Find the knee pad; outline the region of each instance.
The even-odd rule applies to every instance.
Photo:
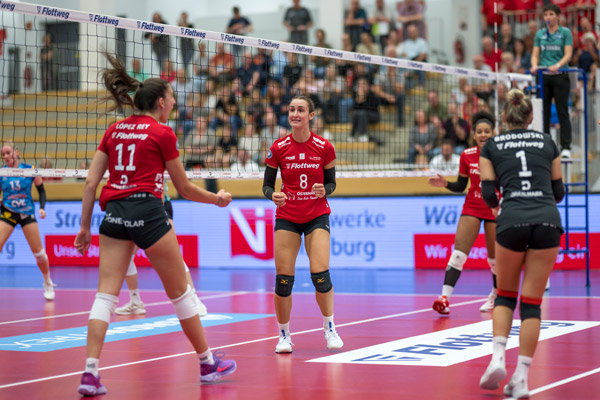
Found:
[[[126,275],[127,276],[137,275],[137,269],[135,264],[133,260],[135,256],[133,256],[130,261]]]
[[[452,253],[450,258],[448,262],[448,266],[457,269],[457,270],[462,271],[464,265],[467,260],[468,256],[468,255],[463,252],[459,250],[454,250]]]
[[[328,270],[315,274],[311,273],[311,279],[315,288],[317,292],[321,293],[325,293],[329,292],[332,288],[332,283],[330,277],[329,270]]]
[[[197,298],[194,294],[194,292],[188,283],[186,290],[183,295],[175,299],[171,299],[177,316],[179,320],[183,320],[191,318],[198,314],[198,307]]]
[[[291,295],[293,287],[295,277],[288,275],[276,275],[275,292],[278,296],[283,297],[287,297]]]
[[[520,312],[522,321],[526,319],[531,318],[541,319],[541,308],[542,298],[538,299],[521,296],[520,303]]]
[[[35,258],[38,263],[44,262],[48,262],[48,258],[46,253],[44,249],[41,250],[41,251],[37,253],[33,253],[33,254]]]
[[[503,306],[507,307],[513,311],[515,310],[517,302],[518,292],[514,292],[502,290],[503,289],[498,289],[496,298],[493,306]]]
[[[118,297],[104,293],[96,293],[95,299],[89,316],[89,320],[99,320],[107,323],[110,323],[111,316],[115,309],[118,303]]]
[[[490,267],[491,271],[495,276],[496,274],[496,259],[494,258],[488,258],[487,260]]]

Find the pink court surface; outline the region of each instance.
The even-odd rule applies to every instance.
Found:
[[[214,384],[200,384],[198,360],[177,324],[172,306],[162,291],[154,271],[141,269],[140,286],[148,314],[140,316],[114,316],[102,355],[100,375],[108,393],[98,399],[312,399],[504,399],[502,387],[492,392],[478,388],[479,379],[490,359],[491,314],[478,311],[489,290],[489,271],[465,271],[452,298],[451,315],[443,318],[430,308],[441,287],[444,271],[372,271],[340,270],[332,272],[336,293],[335,320],[345,347],[336,351],[326,349],[321,320],[307,270],[298,270],[291,324],[294,346],[292,355],[274,353],[277,332],[272,298],[273,270],[193,270],[199,293],[209,312],[203,321],[211,349],[226,352],[226,357],[237,361],[238,371]],[[41,279],[36,269],[0,267],[0,399],[78,399],[77,390],[85,357],[85,329],[98,271],[88,268],[54,268],[54,279],[58,284],[55,301],[46,303],[37,284]],[[552,285],[542,305],[543,329],[529,378],[531,399],[599,399],[600,391],[600,271],[592,271],[592,287],[586,289],[583,272],[554,271]],[[518,353],[515,336],[508,341],[507,362],[509,377],[514,369]],[[120,305],[129,299],[126,288],[120,295]]]

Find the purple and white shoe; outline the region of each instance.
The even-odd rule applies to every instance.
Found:
[[[106,394],[107,392],[105,387],[100,381],[100,376],[96,377],[90,372],[84,372],[82,376],[81,383],[78,389],[78,393],[84,396],[92,396]]]
[[[218,355],[216,351],[213,355],[214,364],[200,363],[200,382],[211,382],[216,381],[220,379],[225,376],[232,374],[236,370],[237,366],[235,361],[231,360],[225,360],[218,357],[219,356],[224,356],[224,352],[219,352]]]

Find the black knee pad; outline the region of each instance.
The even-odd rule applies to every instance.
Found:
[[[494,304],[495,308],[497,306],[504,306],[509,308],[513,311],[515,310],[517,302],[517,297],[511,297],[500,295],[498,295],[495,300]]]
[[[276,275],[275,292],[278,296],[283,297],[287,297],[291,295],[294,282],[294,276],[286,275]]]
[[[311,273],[311,279],[315,288],[317,292],[321,293],[325,293],[329,292],[332,288],[332,283],[330,277],[329,270],[318,273]]]
[[[531,301],[525,300],[521,297],[520,306],[520,313],[522,321],[526,319],[531,318],[541,319],[541,304],[538,303],[538,300]],[[539,301],[541,303],[541,298]]]

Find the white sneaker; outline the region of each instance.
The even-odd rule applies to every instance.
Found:
[[[358,137],[358,142],[367,142],[369,141],[369,137],[366,135],[361,135],[359,136]]]
[[[207,308],[201,301],[197,295],[198,294],[194,292],[197,302],[197,308],[199,316],[199,317],[203,317],[207,315]]]
[[[121,307],[116,308],[115,310],[116,314],[123,315],[137,315],[146,314],[146,311],[143,302],[135,303],[134,303],[130,301],[130,302]]]
[[[327,349],[339,349],[343,347],[343,342],[339,335],[334,327],[330,327],[329,329],[324,330],[324,336],[327,343]]]
[[[499,382],[506,377],[506,370],[505,365],[503,361],[495,361],[493,358],[482,376],[480,380],[480,388],[490,390],[496,390],[499,386]]]
[[[43,295],[46,300],[51,301],[55,299],[55,296],[54,285],[52,281],[48,282],[44,282],[43,287],[44,290]]]
[[[293,344],[291,340],[291,336],[289,334],[287,335],[280,335],[279,338],[278,342],[276,346],[276,353],[292,353],[292,348]]]
[[[516,399],[525,398],[529,398],[528,383],[526,379],[522,379],[518,381],[516,381],[513,375],[509,382],[505,385],[503,390],[504,394],[511,397]]]
[[[571,153],[570,149],[562,149],[561,154],[561,158],[571,159]]]
[[[487,300],[480,308],[480,312],[489,312],[493,311],[495,300],[497,296],[492,290],[489,295]]]

